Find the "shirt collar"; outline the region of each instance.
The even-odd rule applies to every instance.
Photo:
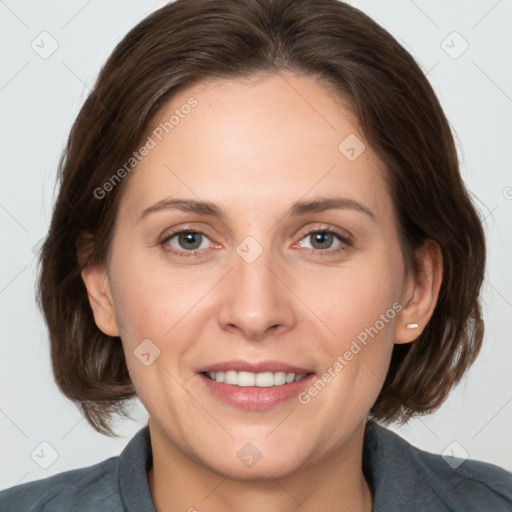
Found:
[[[152,457],[149,427],[146,425],[133,437],[120,455],[119,466],[119,485],[124,506],[127,512],[156,512],[149,487],[147,473],[152,466],[153,461]]]

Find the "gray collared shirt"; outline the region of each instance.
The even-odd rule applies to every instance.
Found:
[[[366,426],[363,455],[363,469],[374,495],[373,512],[512,512],[512,473],[491,464],[470,460],[466,460],[459,465],[445,461],[442,456],[428,453],[414,447],[393,432],[371,421]],[[151,444],[147,425],[133,437],[119,456],[113,457],[92,466],[68,471],[40,480],[19,485],[0,492],[0,512],[156,512],[147,481],[147,472],[152,464]]]

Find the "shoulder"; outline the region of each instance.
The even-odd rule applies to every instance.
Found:
[[[117,512],[155,512],[147,479],[147,470],[152,464],[151,444],[148,426],[139,430],[125,447],[120,455],[110,458],[91,466],[63,472],[44,479],[15,486],[0,492],[0,512],[96,512],[100,511]]]
[[[368,427],[365,440],[365,452],[367,468],[383,503],[397,505],[407,505],[412,510],[461,511],[512,512],[512,473],[492,464],[469,459],[459,459],[426,452],[412,445],[393,432],[372,422]]]
[[[78,510],[86,512],[102,510],[117,511],[123,510],[117,489],[118,483],[118,457],[113,457],[88,467],[67,471],[39,480],[22,484],[0,491],[0,512],[36,512]]]

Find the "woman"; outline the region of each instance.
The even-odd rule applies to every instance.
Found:
[[[100,432],[112,434],[110,420],[135,393],[149,412],[149,422],[119,455],[98,464],[0,492],[1,510],[158,510],[248,510],[425,511],[512,510],[512,475],[494,465],[468,460],[448,465],[441,456],[421,452],[381,425],[437,409],[474,360],[484,337],[479,298],[485,264],[485,240],[480,220],[461,179],[449,124],[429,83],[411,56],[383,29],[358,10],[335,0],[177,0],[152,14],[132,30],[113,52],[75,122],[61,166],[61,187],[41,257],[39,296],[50,334],[54,375],[63,393],[78,403],[89,422]]]

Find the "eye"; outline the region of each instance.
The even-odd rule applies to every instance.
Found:
[[[185,229],[169,234],[161,243],[162,247],[167,251],[174,252],[181,256],[185,256],[194,255],[197,250],[207,249],[210,246],[209,239],[205,234],[199,231]]]
[[[329,229],[319,229],[310,231],[301,239],[300,243],[301,247],[304,247],[302,240],[310,240],[311,242],[309,248],[316,252],[332,254],[346,249],[351,244],[349,239],[337,232]],[[337,238],[338,244],[333,247],[333,243],[335,243]]]
[[[180,257],[194,256],[199,252],[203,251],[211,246],[211,242],[208,236],[204,233],[200,231],[191,229],[181,229],[167,235],[160,243],[164,251],[172,253]],[[320,255],[337,253],[346,250],[351,244],[349,238],[331,229],[315,229],[308,232],[302,237],[299,243],[301,247],[308,249],[312,252]],[[309,247],[302,241],[310,239]]]

